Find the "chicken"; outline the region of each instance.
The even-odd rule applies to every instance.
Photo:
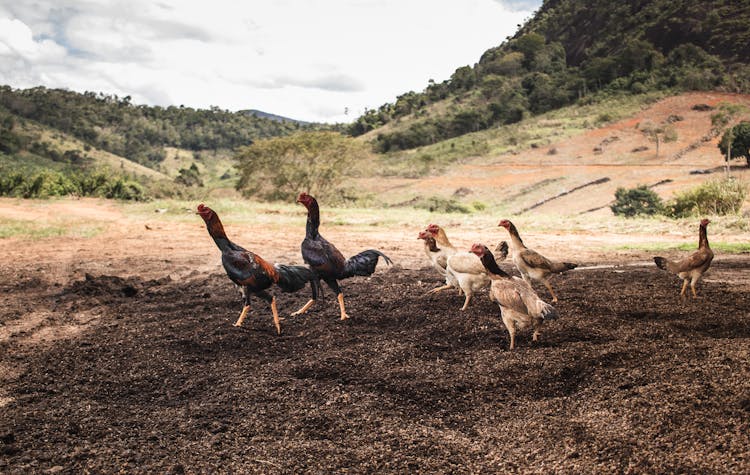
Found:
[[[458,281],[453,274],[448,274],[446,269],[447,265],[447,261],[450,256],[444,249],[438,248],[435,237],[428,231],[423,231],[419,233],[418,238],[424,240],[425,251],[433,266],[446,280],[446,284],[429,291],[428,294],[438,292],[452,288],[457,288],[460,296],[462,292]]]
[[[451,246],[447,248],[438,247],[435,236],[429,231],[425,230],[425,231],[420,232],[418,238],[424,240],[424,246],[425,253],[433,266],[442,276],[446,275],[447,258],[451,255],[455,253],[456,249]]]
[[[301,250],[304,261],[309,265],[315,275],[316,282],[322,279],[336,294],[340,309],[340,317],[342,321],[350,318],[346,312],[343,293],[337,281],[354,276],[370,276],[374,271],[381,256],[387,264],[392,264],[391,259],[378,250],[366,250],[346,260],[340,251],[332,244],[319,234],[320,217],[319,212],[319,206],[315,198],[304,192],[299,195],[297,202],[305,206],[308,213],[306,227],[306,236],[301,245]],[[315,294],[312,299],[292,315],[304,314],[316,301]]]
[[[435,237],[427,231],[421,231],[418,237],[419,239],[423,239],[426,253],[435,267],[445,279],[445,285],[436,288],[429,291],[428,294],[434,293],[453,288],[457,289],[460,296],[463,292],[460,287],[459,283],[454,274],[449,274],[444,267],[447,267],[447,257],[441,248],[438,248],[436,242]]]
[[[707,235],[707,225],[711,222],[707,219],[702,219],[699,226],[699,240],[698,249],[689,256],[679,261],[670,261],[663,257],[654,257],[655,264],[660,268],[676,275],[683,280],[683,284],[680,294],[681,298],[685,298],[688,281],[690,284],[693,298],[697,298],[695,286],[709,267],[713,259],[714,255],[709,246]]]
[[[435,237],[436,242],[444,251],[448,256],[455,254],[457,250],[450,242],[447,235],[442,227],[436,224],[431,224],[425,229]]]
[[[490,279],[485,268],[477,257],[473,254],[469,252],[458,252],[448,258],[446,270],[446,286],[454,287],[456,282],[465,295],[465,300],[461,310],[466,310],[472,298],[474,293],[488,287],[490,283]],[[434,290],[430,292],[438,291],[440,288]]]
[[[507,229],[510,235],[510,248],[512,252],[512,259],[523,278],[527,283],[531,284],[531,279],[542,282],[547,288],[552,296],[552,302],[557,302],[558,299],[549,281],[549,277],[553,274],[558,274],[576,268],[577,264],[565,262],[557,262],[551,261],[535,251],[530,249],[525,246],[515,226],[508,220],[502,220],[498,225]]]
[[[487,247],[481,244],[474,244],[471,249],[472,253],[479,257],[481,262],[488,272],[491,280],[490,292],[491,300],[495,301],[501,308],[502,320],[507,329],[510,336],[510,350],[515,349],[515,337],[516,331],[531,326],[533,330],[533,341],[537,341],[542,326],[544,321],[554,319],[558,316],[556,309],[548,303],[542,301],[527,282],[516,277],[512,277],[500,268]]]
[[[281,334],[280,322],[277,308],[276,297],[266,290],[275,285],[283,291],[288,292],[294,292],[303,288],[310,281],[313,298],[317,295],[317,284],[314,273],[308,268],[304,266],[292,266],[277,264],[272,265],[257,255],[232,242],[227,238],[222,224],[217,214],[203,203],[197,207],[197,212],[205,222],[208,231],[222,254],[222,264],[228,276],[241,290],[243,297],[243,308],[239,317],[234,326],[241,326],[248,312],[250,304],[250,296],[254,295],[270,303],[274,323],[277,333]]]

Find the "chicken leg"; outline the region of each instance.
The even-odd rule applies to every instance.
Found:
[[[549,291],[552,297],[552,302],[554,303],[558,302],[558,299],[551,285],[547,279],[544,279],[543,282]]]
[[[472,298],[472,296],[473,294],[467,292],[465,298],[465,302],[461,310],[466,310]]]
[[[686,279],[683,280],[683,285],[680,293],[680,297],[683,299],[687,298],[686,297],[686,292],[688,284],[688,280]]]
[[[247,303],[243,308],[241,313],[238,319],[235,323],[234,326],[236,327],[240,327],[245,319],[250,307]]]
[[[296,316],[301,315],[307,312],[311,306],[315,303],[315,299],[310,299],[305,305],[298,310],[292,313],[291,316]]]
[[[344,299],[343,293],[339,293],[337,297],[339,304],[340,308],[341,320],[346,320],[350,318],[346,312],[345,308]]]
[[[279,316],[277,308],[276,300],[275,295],[272,299],[271,304],[271,308],[273,316],[274,324],[276,328],[278,336],[279,335],[281,335],[281,331],[280,322]]]

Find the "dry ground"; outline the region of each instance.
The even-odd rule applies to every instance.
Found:
[[[595,208],[597,216],[612,214],[607,206],[614,198],[614,192],[619,187],[631,188],[642,184],[651,185],[670,180],[653,188],[663,199],[670,199],[675,192],[696,186],[709,178],[722,176],[723,159],[717,145],[719,137],[711,137],[711,117],[718,109],[703,111],[692,109],[697,105],[708,105],[716,109],[725,103],[750,106],[750,95],[694,92],[666,98],[645,108],[634,116],[586,132],[577,136],[551,142],[513,154],[506,154],[494,157],[469,157],[461,164],[455,164],[443,175],[412,179],[384,178],[362,180],[365,189],[377,191],[389,202],[404,200],[415,195],[431,196],[440,195],[449,197],[460,189],[468,203],[476,200],[491,206],[507,206],[507,212],[516,213],[528,207],[593,181],[608,178],[606,182],[584,188],[535,208],[535,212],[571,214],[584,213]],[[681,119],[670,123],[677,137],[674,141],[661,143],[658,156],[655,145],[636,127],[642,123],[664,124],[673,121],[669,117]],[[733,175],[746,182],[750,181],[750,170],[742,159],[733,162]]]
[[[424,296],[441,282],[425,263],[413,225],[359,232],[323,224],[324,234],[348,254],[373,246],[389,254],[397,265],[379,268],[372,278],[355,278],[343,283],[352,320],[341,323],[331,292],[308,316],[284,319],[282,337],[275,336],[267,305],[257,302],[243,329],[231,327],[240,309],[240,296],[221,271],[218,253],[201,223],[130,219],[113,205],[91,200],[55,202],[43,205],[0,199],[2,216],[46,220],[65,215],[103,224],[105,230],[95,237],[2,238],[3,256],[0,273],[0,473],[328,473],[333,472],[488,473],[504,471],[530,473],[747,473],[750,469],[750,267],[749,255],[718,255],[696,301],[678,302],[679,282],[650,264],[650,254],[638,251],[609,251],[596,243],[632,242],[638,235],[578,235],[574,242],[563,234],[530,234],[526,241],[553,255],[575,256],[583,267],[553,280],[560,295],[560,319],[549,322],[536,345],[523,333],[516,351],[508,352],[508,338],[495,307],[483,294],[461,313],[462,298],[452,293]],[[299,261],[300,228],[259,229],[227,223],[238,241],[272,260]],[[502,236],[468,226],[454,240],[461,245]],[[279,295],[282,314],[288,314],[308,299],[307,291]]]

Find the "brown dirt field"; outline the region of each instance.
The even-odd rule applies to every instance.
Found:
[[[373,246],[389,254],[397,265],[379,268],[372,277],[343,281],[350,321],[339,322],[337,305],[330,293],[307,316],[284,319],[282,336],[276,336],[267,305],[257,300],[243,329],[232,327],[241,307],[239,294],[224,274],[203,224],[143,222],[124,217],[117,207],[99,201],[59,201],[42,206],[0,199],[1,215],[41,219],[70,212],[108,224],[104,233],[88,238],[2,239],[4,254],[0,273],[0,473],[363,473],[490,473],[504,471],[530,473],[747,473],[750,469],[750,255],[719,255],[700,287],[698,301],[679,302],[679,282],[651,264],[647,253],[588,251],[586,243],[618,236],[530,236],[537,249],[575,255],[582,267],[552,280],[562,300],[557,305],[561,318],[547,323],[537,344],[524,332],[512,353],[496,306],[483,294],[464,313],[459,310],[464,299],[453,293],[425,296],[425,292],[441,283],[435,272],[427,268],[413,228],[354,233],[343,226],[322,230],[347,255]],[[232,227],[241,243],[267,243],[254,249],[270,260],[298,262],[302,229],[255,229]],[[279,295],[282,316],[301,306],[310,295],[306,291]],[[462,228],[461,246],[487,237],[486,229]]]

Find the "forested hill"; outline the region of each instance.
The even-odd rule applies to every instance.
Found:
[[[196,109],[180,106],[165,107],[138,105],[131,103],[131,98],[92,92],[80,93],[65,90],[40,87],[22,90],[0,85],[0,119],[6,129],[10,128],[8,124],[18,120],[29,119],[72,136],[94,147],[148,166],[154,166],[165,158],[164,146],[195,151],[229,149],[251,144],[254,139],[285,135],[305,127],[314,128],[314,124],[305,125],[294,121],[281,121],[242,112],[231,112],[214,107],[209,109]]]
[[[421,92],[408,92],[398,97],[396,101],[367,112],[350,125],[350,133],[355,136],[371,132],[376,149],[383,152],[409,149],[495,126],[517,122],[526,117],[575,103],[606,99],[611,94],[635,94],[659,90],[717,90],[750,93],[750,2],[745,0],[631,0],[616,2],[605,0],[546,0],[535,15],[513,36],[498,46],[485,51],[475,65],[459,67],[449,79],[440,83],[432,82]]]
[[[750,63],[750,29],[747,24],[750,17],[750,2],[743,0],[711,0],[705,1],[683,0],[634,0],[615,2],[599,0],[549,0],[544,2],[538,13],[514,36],[517,38],[531,32],[539,33],[551,41],[558,41],[564,46],[569,66],[578,66],[595,57],[606,57],[623,50],[625,46],[637,40],[643,40],[664,55],[685,44],[692,44],[721,59],[728,64]]]

